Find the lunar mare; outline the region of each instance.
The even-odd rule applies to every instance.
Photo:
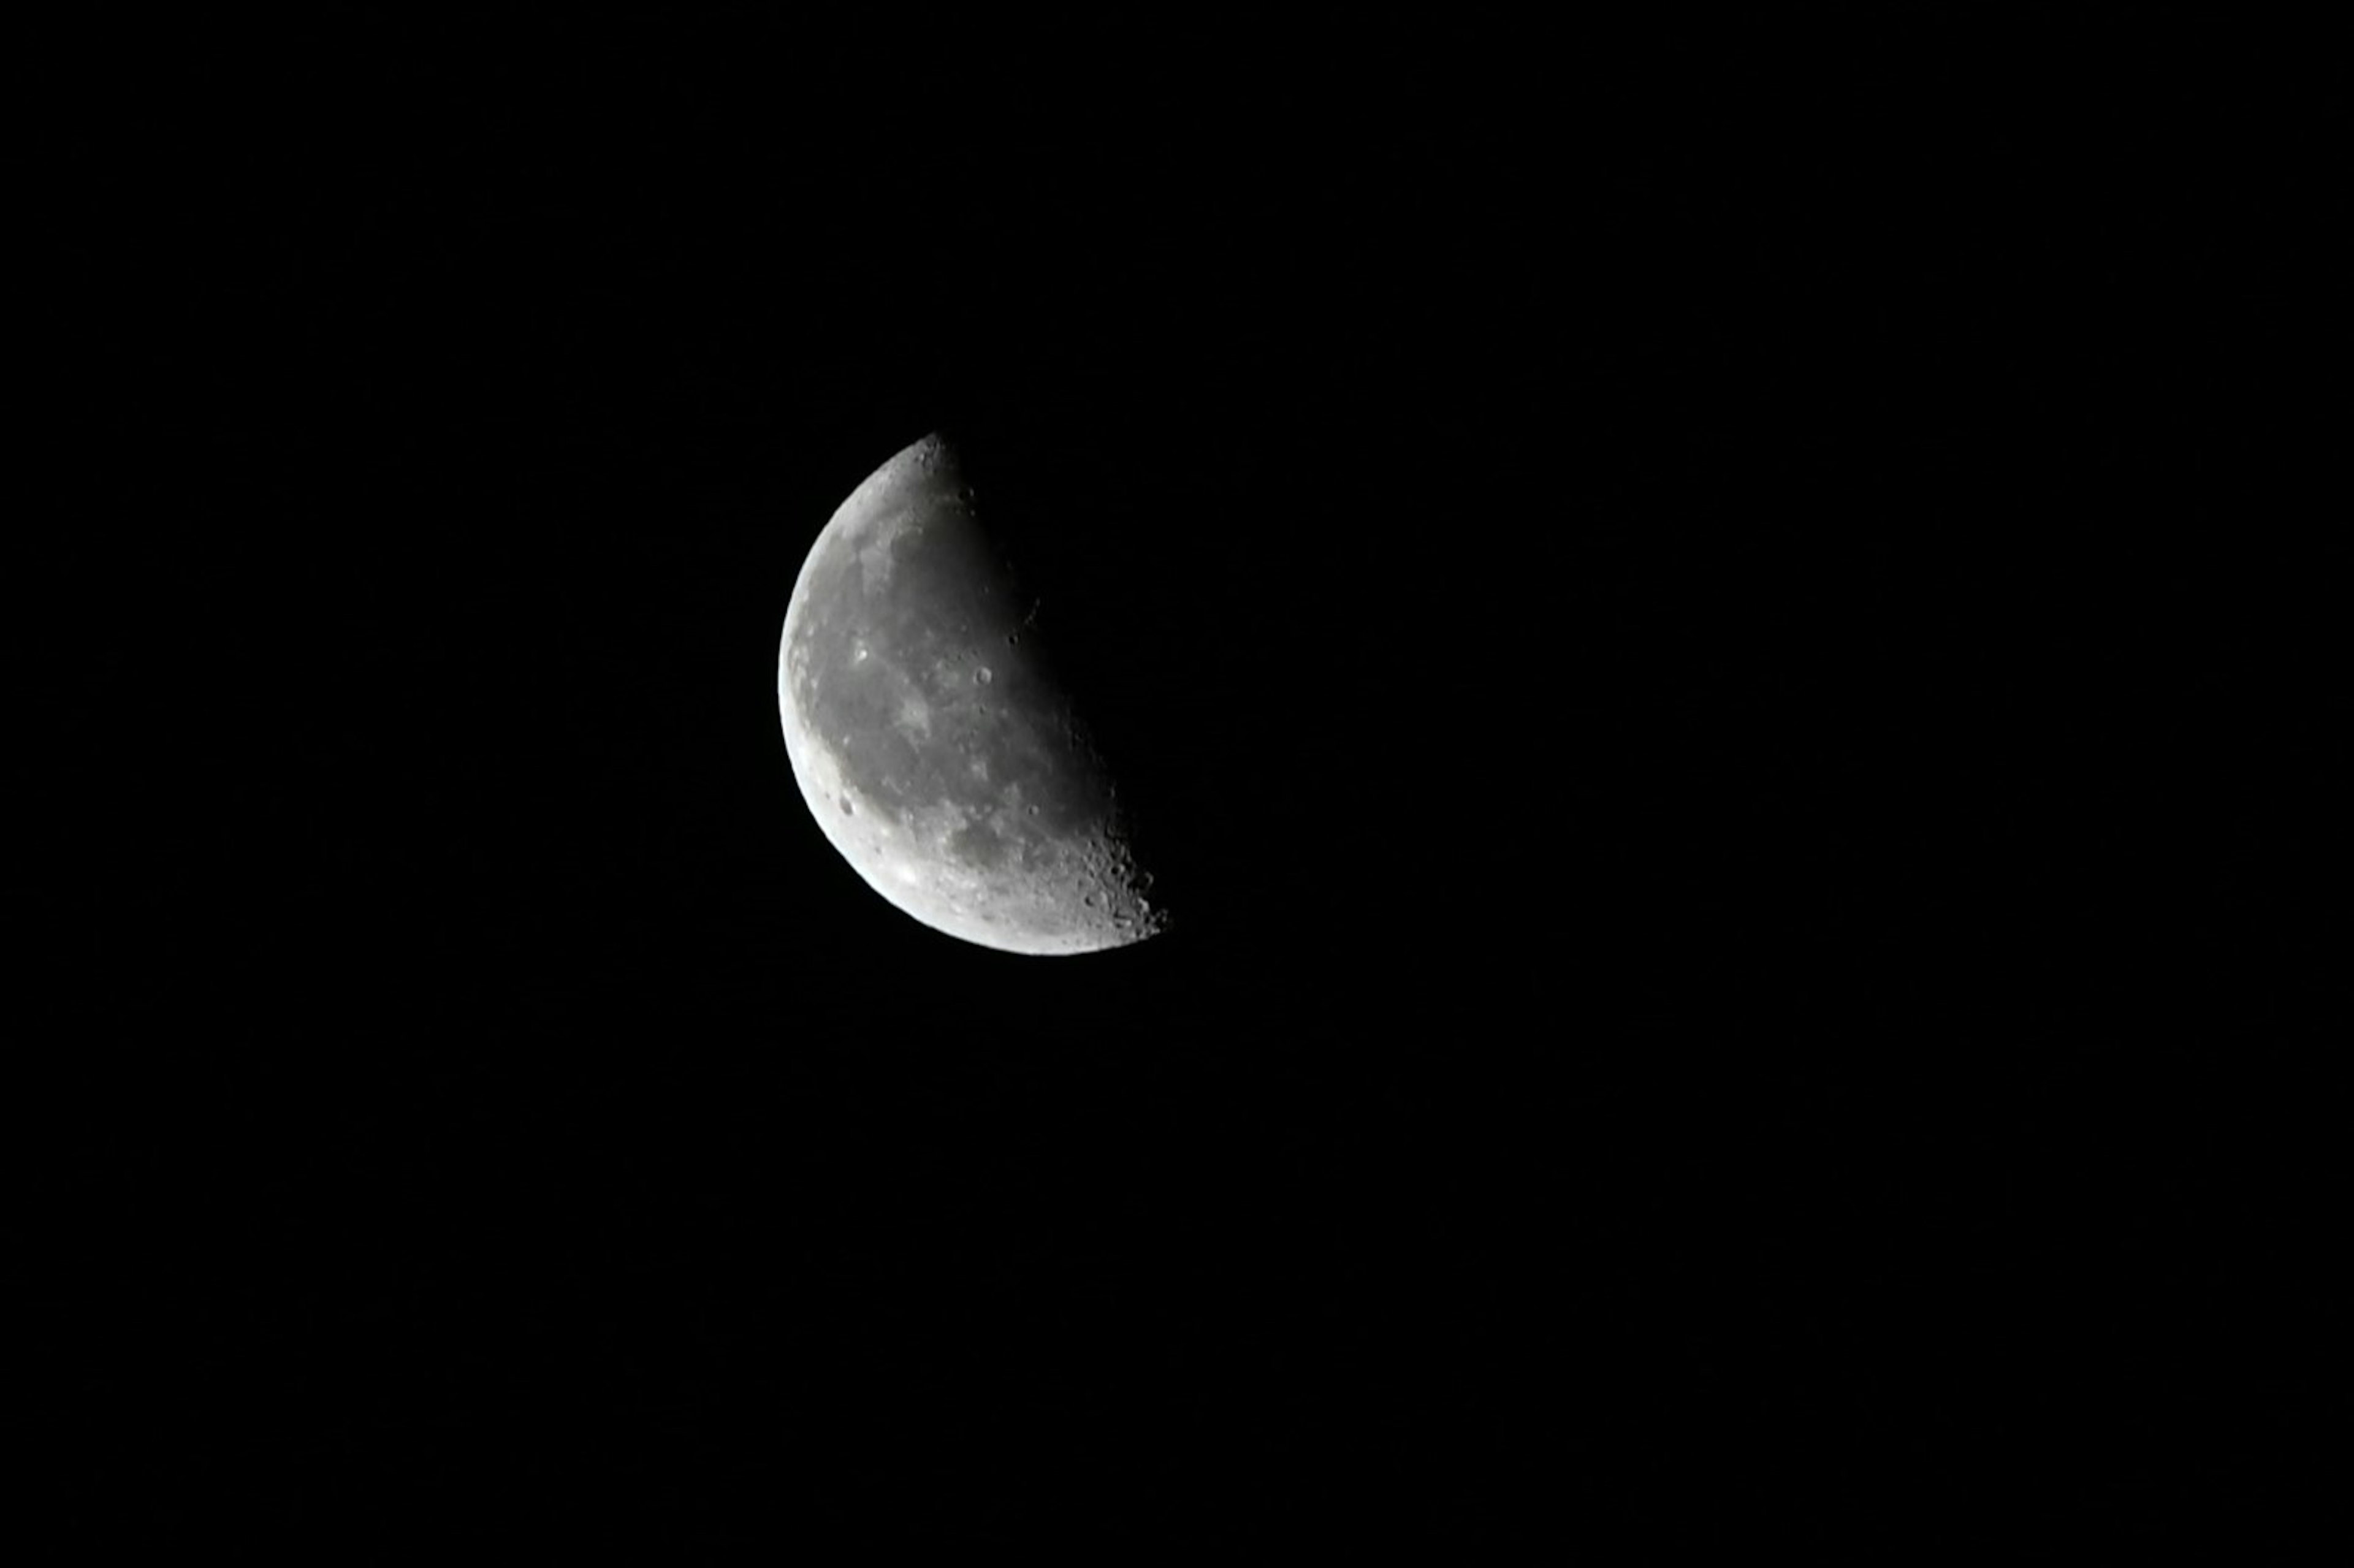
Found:
[[[785,619],[778,694],[787,752],[805,802],[830,842],[875,891],[906,914],[941,932],[1003,951],[1066,955],[1123,946],[1163,930],[1168,917],[1144,896],[1150,879],[1136,859],[1105,763],[1024,633],[1027,610],[1008,568],[996,557],[951,446],[933,435],[896,454],[851,493],[818,536],[800,573]]]

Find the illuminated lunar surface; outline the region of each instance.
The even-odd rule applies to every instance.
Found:
[[[933,435],[896,454],[845,499],[817,539],[799,576],[785,620],[778,685],[784,739],[801,793],[826,838],[876,893],[928,927],[990,948],[1024,954],[1073,954],[1121,947],[1164,930],[1168,916],[1144,896],[1150,879],[1131,850],[1108,769],[1024,629],[1030,607],[982,525],[986,502],[967,486],[953,447]]]

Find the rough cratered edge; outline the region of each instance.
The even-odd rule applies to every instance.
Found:
[[[1143,897],[1150,880],[1138,864],[1100,758],[1033,648],[1016,646],[1023,612],[1000,564],[991,560],[952,447],[930,436],[898,453],[854,489],[820,534],[796,581],[780,650],[779,695],[787,751],[805,801],[831,843],[885,899],[931,928],[999,950],[1050,956],[1125,946],[1165,929],[1168,916]]]

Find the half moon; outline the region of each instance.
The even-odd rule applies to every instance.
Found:
[[[778,694],[786,748],[804,800],[828,841],[878,895],[930,928],[1001,951],[1055,956],[1123,947],[1166,929],[1168,916],[1144,895],[1151,879],[1137,861],[1106,765],[1024,626],[1032,608],[988,535],[952,445],[933,434],[892,457],[853,492],[820,533],[801,571],[786,614]]]

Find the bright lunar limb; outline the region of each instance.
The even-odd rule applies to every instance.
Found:
[[[1133,853],[1105,765],[1024,631],[1027,606],[993,549],[952,445],[935,434],[897,453],[851,493],[818,536],[798,577],[785,620],[779,673],[779,707],[788,755],[804,800],[827,839],[876,893],[933,929],[993,948],[1026,954],[1070,954],[1125,946],[1166,929],[1169,916],[1144,895],[1151,881]]]

